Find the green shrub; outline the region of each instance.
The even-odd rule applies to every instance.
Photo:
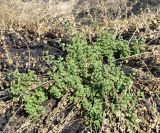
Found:
[[[11,84],[10,91],[13,97],[15,98],[19,96],[27,93],[32,87],[34,85],[37,83],[38,83],[38,79],[36,75],[35,75],[33,71],[31,71],[27,73],[19,73],[16,69],[16,71],[10,74],[11,80]]]
[[[82,114],[84,118],[85,124],[92,125],[95,130],[100,130],[102,122],[103,116],[108,114],[103,113],[106,111],[115,115],[119,111],[125,114],[125,118],[132,122],[135,122],[137,118],[136,114],[134,112],[134,106],[136,103],[137,96],[136,98],[130,91],[132,84],[131,78],[126,76],[123,72],[120,67],[116,65],[116,60],[121,58],[125,58],[132,55],[140,53],[141,49],[142,43],[136,40],[131,41],[129,45],[127,41],[120,39],[115,39],[111,34],[106,31],[100,31],[97,35],[96,40],[92,44],[88,43],[86,35],[80,32],[76,31],[72,31],[70,37],[70,42],[65,45],[63,43],[63,48],[67,53],[65,57],[57,59],[51,56],[47,56],[47,60],[49,64],[54,67],[50,68],[48,80],[54,80],[53,84],[49,86],[47,94],[56,99],[60,99],[65,94],[69,91],[72,92],[70,99],[74,104],[82,110]],[[27,92],[26,89],[31,86],[38,82],[38,78],[31,72],[27,74],[14,73],[14,77],[11,83],[11,92],[13,96],[17,96],[23,94],[23,100],[26,112],[34,119],[39,118],[44,112],[44,108],[41,104],[47,99],[42,87],[37,89],[34,91]]]
[[[124,112],[128,111],[129,106],[136,101],[130,93],[130,89],[132,85],[132,82],[130,78],[125,76],[125,75],[118,66],[115,65],[115,61],[117,58],[121,58],[129,56],[133,54],[137,54],[140,50],[141,45],[135,48],[133,43],[131,48],[126,40],[115,40],[111,34],[103,31],[104,32],[99,33],[95,42],[91,44],[88,44],[87,40],[85,35],[79,32],[75,32],[71,35],[70,42],[66,47],[67,54],[66,57],[55,62],[53,68],[50,72],[50,79],[54,80],[54,84],[50,88],[50,94],[55,98],[60,98],[68,91],[73,91],[73,96],[72,94],[71,99],[79,108],[83,109],[83,113],[86,124],[91,124],[96,130],[100,129],[104,111],[106,105],[104,101],[109,101],[109,107],[112,113],[116,113],[116,109],[117,110]]]
[[[30,94],[24,95],[23,100],[24,104],[24,108],[27,113],[28,113],[30,118],[34,120],[35,120],[39,119],[41,115],[43,115],[44,112],[45,114],[45,109],[42,105],[43,102],[47,100],[47,98],[44,92],[41,88],[37,88],[39,89],[35,90],[35,92],[31,92]]]
[[[22,97],[24,104],[25,111],[28,113],[31,119],[35,120],[37,119],[44,113],[45,109],[42,105],[42,101],[43,102],[48,99],[47,98],[45,94],[42,89],[43,88],[36,88],[36,85],[38,85],[39,81],[38,77],[35,75],[33,71],[29,71],[28,73],[20,73],[17,71],[16,71],[11,74],[12,82],[11,80],[11,84],[10,91],[12,95],[13,98]]]

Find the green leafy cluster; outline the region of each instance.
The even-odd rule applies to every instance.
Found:
[[[13,97],[17,97],[19,96],[27,93],[29,88],[33,87],[31,86],[33,85],[37,83],[38,83],[38,79],[36,75],[35,75],[33,71],[31,71],[27,73],[19,73],[16,69],[16,71],[10,74],[11,80],[11,84],[10,91]]]
[[[41,88],[37,88],[39,89],[35,90],[35,92],[31,92],[30,94],[26,95],[23,97],[23,101],[25,106],[24,108],[25,110],[29,115],[31,119],[36,120],[40,118],[40,116],[44,114],[45,113],[45,109],[43,105],[42,107],[42,103],[47,100],[47,97],[43,90]]]
[[[29,115],[31,119],[35,120],[37,119],[44,113],[45,109],[42,105],[42,104],[46,99],[47,101],[47,96],[45,94],[42,88],[36,88],[36,85],[39,83],[38,78],[34,73],[33,71],[29,71],[28,73],[20,73],[17,71],[16,71],[12,73],[10,77],[12,78],[10,90],[11,93],[13,98],[15,99],[19,97],[22,97],[22,102],[23,100],[25,110]]]
[[[84,118],[85,124],[92,125],[95,130],[99,130],[101,126],[103,117],[108,114],[106,112],[116,115],[117,111],[124,113],[127,119],[131,121],[135,121],[137,117],[133,112],[136,101],[136,97],[131,94],[130,90],[132,83],[131,78],[126,76],[119,66],[116,65],[116,60],[140,53],[142,44],[141,41],[135,39],[129,43],[122,39],[115,39],[111,34],[106,31],[102,31],[98,32],[96,39],[92,44],[88,42],[85,34],[81,32],[76,31],[72,31],[70,37],[70,41],[67,45],[63,44],[62,45],[67,54],[64,58],[61,57],[57,59],[54,58],[54,56],[48,56],[47,60],[51,67],[49,72],[49,76],[48,80],[53,80],[54,82],[47,88],[48,92],[44,92],[43,88],[39,87],[32,91],[28,90],[29,87],[38,83],[39,82],[37,76],[32,72],[27,73],[23,74],[23,73],[16,72],[12,74],[11,90],[11,94],[15,97],[23,95],[23,101],[25,110],[29,114],[32,119],[37,119],[43,114],[45,110],[42,103],[48,99],[48,96],[56,99],[60,99],[62,97],[68,92],[73,92],[69,99],[82,110],[82,114]]]
[[[115,113],[117,109],[123,112],[128,111],[128,107],[135,101],[133,97],[129,92],[132,85],[132,82],[130,78],[125,76],[125,75],[118,66],[115,65],[115,59],[130,56],[135,52],[140,51],[140,47],[136,47],[137,51],[134,46],[130,47],[127,41],[121,39],[117,40],[113,38],[111,34],[107,32],[101,32],[97,35],[97,39],[93,44],[89,44],[84,34],[79,32],[75,32],[71,35],[70,42],[65,48],[66,48],[67,53],[66,57],[54,62],[54,66],[50,72],[50,79],[54,80],[54,84],[50,87],[49,91],[51,95],[55,98],[60,98],[68,91],[74,92],[71,99],[77,106],[83,109],[83,113],[86,124],[91,124],[96,130],[100,129],[106,104],[105,101],[109,102],[109,107],[112,113]]]

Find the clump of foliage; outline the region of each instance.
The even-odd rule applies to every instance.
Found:
[[[43,102],[47,100],[47,97],[43,90],[41,88],[37,88],[39,89],[35,90],[35,92],[31,92],[30,94],[26,95],[23,97],[23,101],[25,106],[24,108],[29,115],[31,119],[32,118],[34,120],[35,120],[39,119],[42,114],[45,113],[45,109],[42,105]]]
[[[130,89],[132,85],[132,80],[124,74],[120,67],[116,65],[116,60],[118,59],[127,57],[136,54],[140,53],[141,47],[139,41],[135,41],[128,44],[128,42],[124,40],[120,39],[115,39],[111,34],[106,31],[100,31],[97,35],[96,40],[92,44],[88,43],[86,35],[84,33],[76,31],[72,31],[70,37],[70,42],[66,45],[62,45],[67,54],[64,58],[61,57],[57,59],[53,57],[48,56],[48,63],[52,64],[49,73],[49,80],[54,80],[53,84],[49,86],[47,94],[56,99],[60,99],[63,95],[69,91],[73,93],[70,97],[70,100],[82,110],[82,114],[84,117],[85,124],[92,125],[95,130],[100,130],[102,122],[103,116],[108,115],[103,112],[108,112],[114,114],[119,111],[125,114],[126,119],[134,122],[136,118],[136,114],[133,113],[135,102],[136,104],[136,98],[130,93]],[[23,74],[19,74],[14,74],[14,79],[11,84],[11,92],[13,96],[17,96],[23,94],[23,100],[26,112],[30,114],[31,118],[35,119],[44,113],[44,109],[41,103],[48,99],[44,92],[42,88],[39,88],[35,91],[27,92],[26,88],[38,82],[37,78],[33,73]]]
[[[54,65],[50,73],[50,79],[54,80],[54,84],[50,87],[49,91],[51,95],[55,98],[59,99],[68,91],[74,92],[70,99],[78,106],[83,109],[83,113],[86,124],[91,124],[96,130],[100,129],[103,117],[104,111],[107,105],[109,105],[109,109],[113,114],[116,113],[116,110],[123,112],[133,111],[132,106],[135,101],[134,97],[130,93],[130,89],[132,85],[132,80],[121,71],[120,67],[116,66],[115,61],[117,58],[121,58],[129,56],[136,54],[140,51],[140,47],[135,47],[138,43],[132,43],[132,47],[129,46],[127,41],[121,39],[117,40],[113,38],[111,34],[105,31],[104,31],[97,34],[97,39],[93,44],[88,44],[85,34],[78,32],[72,32],[73,34],[71,35],[70,42],[65,48],[67,52],[66,58],[60,58],[58,61],[54,59]],[[134,117],[127,117],[131,119]],[[105,102],[109,102],[107,104]]]
[[[16,71],[11,74],[12,82],[11,80],[11,84],[10,91],[12,95],[13,99],[14,98],[22,97],[24,104],[25,111],[28,113],[31,119],[36,120],[44,113],[45,109],[42,105],[42,101],[43,102],[48,99],[44,92],[42,88],[36,88],[36,85],[39,83],[38,78],[34,73],[33,71],[29,71],[28,73],[20,73],[17,71]],[[34,90],[35,89],[37,90]]]
[[[33,87],[32,86],[37,83],[38,83],[38,79],[36,75],[35,75],[33,71],[31,71],[27,73],[19,73],[17,69],[16,71],[10,74],[11,80],[11,84],[10,91],[13,97],[17,97],[21,95],[25,94],[29,91],[27,90]]]

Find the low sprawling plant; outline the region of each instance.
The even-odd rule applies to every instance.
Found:
[[[109,105],[109,109],[112,113],[116,113],[116,111],[126,112],[129,111],[133,111],[135,99],[130,92],[130,89],[132,85],[132,80],[122,72],[120,67],[116,66],[116,59],[126,57],[140,52],[140,46],[138,41],[134,41],[135,43],[130,42],[130,46],[127,41],[121,39],[117,40],[113,38],[111,34],[105,31],[98,33],[96,41],[91,44],[89,44],[86,37],[83,33],[77,32],[71,32],[75,34],[71,34],[70,43],[66,47],[67,54],[65,58],[61,58],[57,61],[55,61],[52,69],[50,72],[50,79],[54,80],[54,84],[49,89],[51,95],[55,98],[60,98],[68,91],[73,92],[71,99],[75,104],[83,110],[84,119],[87,124],[91,124],[95,129],[100,129],[106,105]],[[130,116],[127,118],[131,119],[134,117]],[[107,104],[104,102],[108,102]]]
[[[43,105],[42,107],[42,103],[47,100],[47,97],[45,93],[42,89],[43,88],[39,88],[37,89],[33,92],[29,93],[31,94],[24,95],[23,100],[25,106],[24,108],[29,115],[31,119],[32,118],[34,120],[35,120],[39,119],[41,115],[45,113],[45,109]]]
[[[14,98],[20,96],[20,95],[24,95],[28,93],[28,92],[32,87],[32,86],[37,84],[38,83],[38,79],[36,75],[35,75],[33,71],[31,71],[27,73],[19,73],[17,69],[16,71],[10,74],[11,82],[10,93],[11,91],[12,95]]]
[[[111,34],[106,31],[101,31],[97,34],[96,39],[93,43],[88,43],[87,38],[85,34],[77,31],[72,31],[70,37],[70,42],[65,45],[63,43],[63,47],[67,54],[64,58],[61,57],[57,59],[48,57],[48,59],[52,59],[47,63],[52,64],[49,73],[49,80],[54,80],[53,84],[49,86],[47,93],[52,97],[56,99],[60,99],[64,94],[68,92],[72,92],[70,98],[73,103],[82,110],[82,114],[84,118],[85,123],[93,126],[94,130],[99,130],[101,126],[103,118],[106,114],[105,113],[109,113],[116,114],[118,111],[126,114],[126,119],[134,122],[136,118],[136,114],[133,113],[134,109],[134,106],[136,102],[136,98],[130,91],[132,84],[131,78],[126,76],[119,66],[116,65],[116,60],[118,59],[127,57],[140,52],[141,43],[138,41],[131,42],[129,45],[127,41],[120,39],[115,39]],[[21,74],[12,81],[11,88],[11,93],[15,96],[19,95],[23,93],[24,94],[23,98],[26,112],[28,112],[32,118],[39,117],[44,111],[44,109],[40,107],[42,102],[46,100],[47,98],[43,90],[41,89],[25,94],[27,86],[33,84],[37,81],[33,75],[27,74]]]
[[[22,100],[24,104],[24,108],[25,110],[33,120],[37,120],[45,111],[45,109],[42,105],[42,101],[43,102],[47,100],[47,97],[42,87],[37,87],[39,88],[35,87],[38,86],[39,82],[39,80],[37,76],[35,75],[33,71],[29,71],[28,73],[20,73],[17,71],[16,71],[12,73],[11,74],[10,76],[12,80],[11,83],[10,91],[12,95],[12,96],[14,99],[18,98],[22,98]]]

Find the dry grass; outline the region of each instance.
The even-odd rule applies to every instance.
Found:
[[[129,0],[117,0],[119,1],[111,0],[86,0],[88,1],[82,0],[70,0],[66,1],[62,0],[46,0],[48,1],[42,0],[34,0],[26,2],[24,2],[21,0],[1,0],[0,3],[1,8],[0,9],[0,19],[1,17],[0,24],[0,29],[7,29],[11,27],[16,24],[16,26],[21,26],[19,27],[30,25],[33,29],[34,25],[37,28],[44,26],[42,27],[48,27],[43,23],[45,22],[50,23],[53,19],[61,16],[62,17],[73,17],[78,21],[82,21],[82,20],[85,16],[90,17],[107,19],[111,17],[117,17],[118,19],[122,16],[126,16],[127,14],[131,9],[132,8],[127,6],[127,1]]]
[[[117,2],[118,1],[112,0],[100,0],[96,1],[90,0],[87,1],[83,0],[71,0],[67,1],[49,0],[47,2],[42,0],[33,0],[28,2],[24,2],[21,0],[1,0],[0,3],[1,8],[0,9],[0,18],[2,18],[0,22],[0,29],[8,29],[12,27],[16,24],[16,28],[17,26],[21,27],[25,26],[25,27],[29,25],[33,28],[47,27],[44,23],[44,22],[48,24],[51,21],[56,18],[61,16],[62,17],[68,18],[77,17],[81,19],[80,14],[84,17],[86,12],[87,13],[91,14],[89,16],[91,17],[96,15],[96,17],[107,18],[109,14],[112,14],[111,11],[116,12],[117,16],[122,13],[122,8],[125,9],[127,0],[121,0]],[[78,19],[78,21],[82,21],[80,20]]]
[[[29,25],[33,27],[33,25],[40,26],[39,24],[43,21],[48,21],[49,18],[54,18],[61,15],[70,15],[73,8],[76,3],[76,0],[72,0],[68,2],[59,2],[51,0],[48,2],[42,1],[38,1],[24,2],[21,0],[7,0],[9,1],[2,0],[0,3],[1,8],[0,9],[0,16],[1,20],[0,25],[0,29],[5,29],[11,27],[15,24],[23,26]]]

